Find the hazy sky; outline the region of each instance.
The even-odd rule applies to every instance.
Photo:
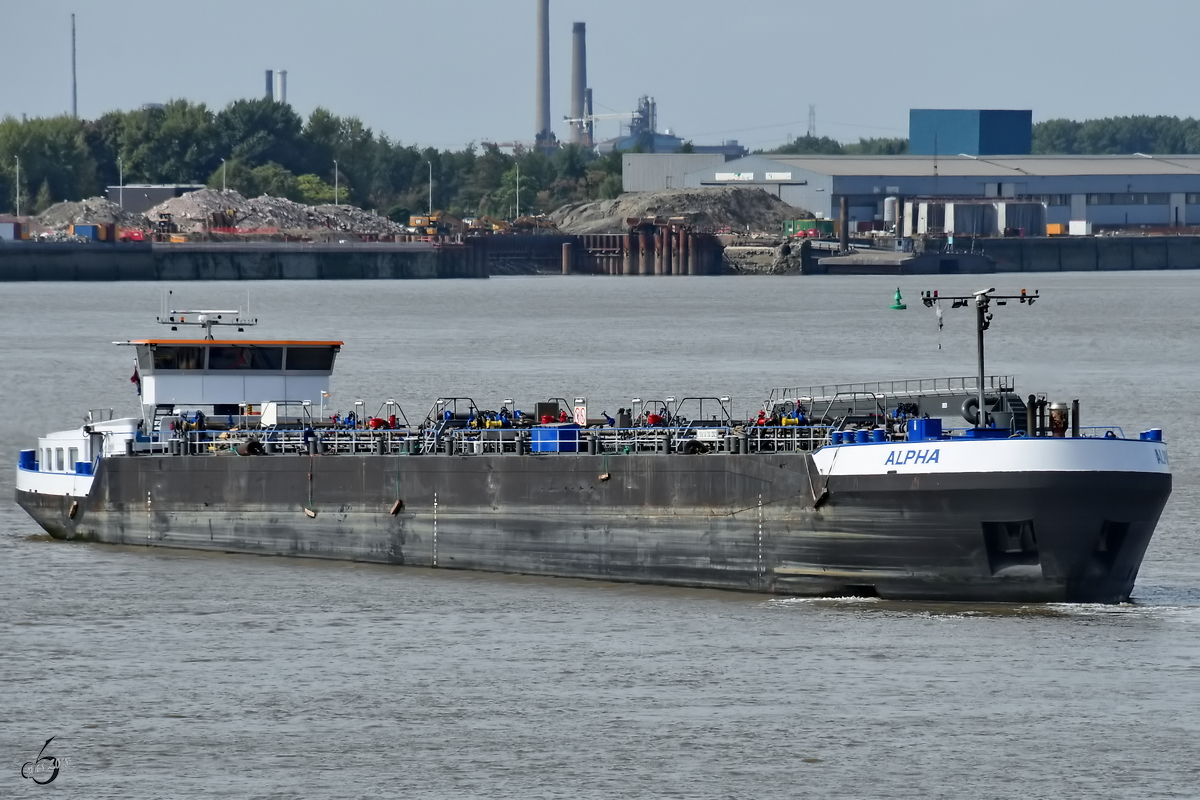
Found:
[[[569,95],[571,22],[584,20],[588,28],[588,74],[597,113],[632,110],[643,93],[657,98],[660,126],[702,144],[733,138],[752,148],[770,146],[806,132],[809,103],[816,106],[817,133],[849,142],[863,136],[906,136],[909,107],[1033,108],[1034,119],[1142,114],[1194,115],[1200,0],[1003,0],[860,0],[848,3],[831,0],[638,0],[551,0],[552,117],[559,137],[565,137]],[[52,115],[70,110],[70,13],[77,13],[79,114],[89,119],[109,110],[182,97],[220,107],[231,99],[261,95],[265,68],[289,70],[288,99],[303,116],[320,104],[407,143],[458,148],[471,141],[530,140],[534,132],[534,0],[254,0],[183,3],[159,0],[3,0],[5,81],[0,82],[0,115]],[[617,135],[618,121],[598,122],[598,137]]]

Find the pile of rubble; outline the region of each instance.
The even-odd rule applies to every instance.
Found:
[[[249,199],[232,190],[202,189],[165,201],[149,211],[147,216],[154,220],[162,213],[171,214],[173,222],[183,231],[201,231],[211,226],[245,229],[259,229],[270,228],[289,231],[333,230],[346,233],[380,235],[406,232],[405,228],[387,218],[350,205],[332,205],[310,206],[282,198],[267,196]]]
[[[712,233],[734,232],[769,232],[778,234],[783,220],[811,217],[809,212],[793,207],[759,188],[715,187],[630,193],[616,199],[564,206],[550,215],[561,231],[572,234],[619,233],[627,230],[625,220],[634,217],[683,217],[698,230]]]
[[[36,217],[37,223],[47,230],[55,232],[66,232],[72,224],[106,224],[115,223],[118,227],[140,229],[146,227],[147,221],[143,215],[126,212],[119,205],[104,198],[95,197],[76,202],[72,201],[62,202],[51,206],[44,212]]]

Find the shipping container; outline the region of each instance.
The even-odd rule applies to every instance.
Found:
[[[100,240],[100,226],[93,224],[71,224],[70,229],[71,235],[85,238],[94,241]]]
[[[822,219],[802,219],[798,220],[787,220],[783,221],[783,231],[785,236],[791,236],[804,235],[809,231],[815,230],[821,235],[832,235],[834,231],[834,221]]]
[[[1062,223],[1047,223],[1046,228],[1046,232],[1047,236],[1059,236],[1067,234],[1067,226]]]
[[[0,224],[0,240],[29,240],[29,235],[28,224],[19,222],[4,222]]]

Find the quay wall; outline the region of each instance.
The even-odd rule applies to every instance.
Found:
[[[489,277],[486,239],[468,240],[463,244],[401,243],[309,244],[257,243],[122,244],[6,242],[0,245],[0,281],[313,280],[475,278]]]
[[[978,239],[964,244],[960,237],[956,237],[956,251],[941,252],[931,249],[913,256],[901,252],[890,258],[886,252],[864,250],[862,254],[821,259],[803,269],[806,274],[885,274],[898,275],[943,274],[1035,273],[1069,271],[1200,270],[1200,236],[1117,237],[1041,237]]]
[[[1116,271],[1182,269],[1200,269],[1200,236],[1170,236],[1136,237],[1114,236],[1110,237],[1047,237],[984,239],[975,241],[975,250],[995,262],[995,272]]]

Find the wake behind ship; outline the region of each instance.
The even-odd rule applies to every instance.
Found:
[[[976,307],[980,324],[980,368],[977,376],[777,389],[750,418],[737,419],[729,397],[634,399],[614,417],[591,417],[585,398],[480,404],[469,398],[439,397],[419,424],[411,424],[399,404],[388,399],[372,415],[361,401],[343,415],[324,409],[340,341],[211,338],[214,326],[255,324],[237,311],[165,311],[159,320],[174,327],[200,324],[206,338],[121,341],[135,352],[141,414],[123,418],[94,410],[82,428],[49,434],[20,454],[16,500],[49,534],[62,539],[747,590],[805,596],[867,595],[898,599],[1117,602],[1127,599],[1171,487],[1167,450],[1158,429],[1128,439],[1117,426],[1080,427],[1078,407],[1017,394],[1013,377],[983,375],[982,343],[991,300],[1008,300],[989,290],[967,298],[934,298]]]

